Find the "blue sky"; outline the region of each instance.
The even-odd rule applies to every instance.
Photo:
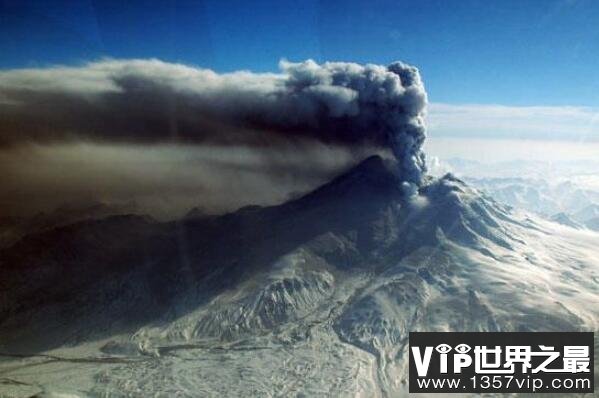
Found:
[[[599,106],[599,2],[590,0],[496,1],[308,1],[289,2],[261,1],[178,1],[142,3],[133,1],[41,1],[0,1],[0,68],[38,67],[54,64],[76,64],[102,57],[129,58],[157,58],[225,71],[248,69],[256,71],[276,71],[279,59],[301,60],[306,59],[385,63],[399,59],[420,66],[432,102],[451,104],[501,104],[511,106],[549,105]]]

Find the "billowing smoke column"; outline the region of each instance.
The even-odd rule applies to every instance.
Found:
[[[282,69],[288,76],[286,84],[291,96],[305,97],[309,105],[326,109],[323,120],[317,120],[317,129],[322,138],[334,133],[336,140],[360,143],[369,143],[390,148],[400,164],[400,172],[405,181],[419,184],[426,169],[424,154],[421,149],[425,139],[425,128],[423,116],[426,105],[426,94],[418,70],[414,67],[398,62],[385,67],[374,65],[363,66],[351,63],[327,63],[319,65],[310,60],[303,63],[282,63]]]
[[[220,74],[207,70],[153,60],[106,60],[77,67],[61,67],[0,71],[0,145],[6,147],[28,142],[46,143],[83,140],[116,143],[164,143],[179,142],[197,145],[209,144],[237,146],[270,147],[314,140],[325,144],[351,147],[368,146],[390,148],[397,159],[402,179],[408,183],[420,184],[425,171],[425,159],[421,148],[425,138],[424,113],[426,105],[426,93],[417,69],[399,62],[386,66],[334,62],[318,64],[310,60],[300,63],[281,62],[280,74],[258,74],[247,72]]]

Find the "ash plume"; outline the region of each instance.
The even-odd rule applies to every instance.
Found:
[[[424,155],[421,149],[425,136],[423,117],[426,104],[426,94],[417,69],[399,62],[386,66],[333,62],[318,64],[311,60],[299,63],[281,61],[279,74],[258,74],[245,71],[221,74],[209,70],[152,60],[105,60],[80,66],[0,71],[0,147],[7,148],[27,143],[46,144],[84,141],[114,144],[147,144],[176,143],[259,148],[285,146],[297,142],[310,142],[350,148],[371,147],[391,150],[398,161],[400,174],[404,181],[418,185],[426,169]]]
[[[67,203],[138,203],[140,211],[165,219],[177,218],[195,206],[212,213],[228,212],[249,204],[270,205],[279,203],[315,188],[375,153],[385,156],[395,155],[406,195],[415,192],[426,170],[422,145],[425,138],[424,115],[426,104],[426,93],[417,69],[399,62],[386,66],[333,62],[318,64],[310,60],[300,63],[280,62],[280,73],[253,73],[245,71],[220,74],[210,70],[153,60],[104,60],[75,67],[58,66],[45,68],[0,71],[0,172],[0,217],[16,215],[29,216],[41,211],[46,212]]]

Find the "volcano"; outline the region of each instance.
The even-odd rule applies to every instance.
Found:
[[[272,207],[249,206],[219,217],[200,214],[165,223],[144,216],[122,215],[84,221],[30,234],[0,252],[0,352],[1,392],[11,396],[66,394],[70,396],[280,396],[407,396],[407,348],[409,331],[595,331],[599,328],[599,233],[557,224],[504,206],[450,175],[437,179],[427,177],[415,195],[405,195],[394,162],[374,156],[302,198]]]

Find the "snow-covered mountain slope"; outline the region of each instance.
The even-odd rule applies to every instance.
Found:
[[[551,217],[550,220],[557,223],[576,229],[582,229],[586,227],[582,224],[572,219],[568,214],[564,213],[558,213]]]
[[[577,221],[582,223],[586,223],[592,220],[599,218],[599,204],[591,204],[574,213],[572,217]]]
[[[77,396],[407,396],[407,341],[409,331],[567,331],[599,329],[599,233],[564,226],[509,209],[451,176],[429,180],[416,195],[405,198],[392,165],[375,156],[308,195],[277,207],[248,207],[226,216],[187,218],[180,222],[162,224],[145,218],[130,216],[83,222],[25,238],[0,254],[1,303],[0,348],[7,355],[2,357],[0,391],[12,394],[71,394]]]

